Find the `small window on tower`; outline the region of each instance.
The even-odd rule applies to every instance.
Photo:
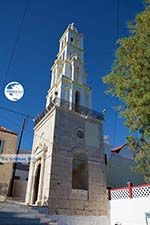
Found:
[[[73,37],[71,37],[71,42],[73,42]]]

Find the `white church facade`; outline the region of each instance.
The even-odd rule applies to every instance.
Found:
[[[52,68],[52,76],[50,88],[48,92],[45,112],[39,115],[35,122],[32,155],[35,159],[30,165],[29,176],[26,197],[26,204],[31,205],[48,206],[49,214],[57,215],[78,216],[82,216],[86,218],[92,216],[91,221],[87,224],[108,224],[108,206],[106,186],[106,168],[104,155],[103,132],[103,114],[94,112],[92,109],[91,88],[87,85],[87,76],[84,65],[83,35],[77,31],[73,24],[70,24],[60,39],[59,48],[59,52]]]

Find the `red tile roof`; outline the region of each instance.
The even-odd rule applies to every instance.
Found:
[[[18,134],[17,133],[10,130],[4,127],[1,127],[0,125],[0,132],[3,132],[15,135],[17,136]]]
[[[115,148],[110,151],[113,153],[118,153],[128,144],[126,143],[122,145]]]

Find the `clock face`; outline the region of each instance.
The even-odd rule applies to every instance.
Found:
[[[77,135],[80,139],[84,138],[84,131],[81,129],[77,129],[76,133]]]

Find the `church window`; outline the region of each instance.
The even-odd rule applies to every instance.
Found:
[[[62,40],[61,48],[63,48],[63,42]]]
[[[76,155],[75,153],[73,157],[72,172],[72,189],[88,190],[88,164],[87,157],[85,153],[76,153]]]
[[[70,38],[72,39],[70,39],[73,44],[73,37]]]
[[[2,155],[4,146],[4,141],[2,140],[0,140],[0,152]]]

